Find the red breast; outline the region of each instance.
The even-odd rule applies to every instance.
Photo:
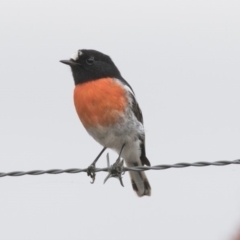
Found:
[[[85,128],[92,127],[99,125],[104,126],[108,126],[113,124],[117,122],[125,110],[127,103],[126,91],[120,84],[111,78],[103,78],[76,85],[74,92],[74,102],[77,113],[79,117]]]

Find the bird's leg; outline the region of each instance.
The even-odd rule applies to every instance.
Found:
[[[94,183],[96,174],[95,173],[95,165],[98,160],[103,153],[106,149],[106,147],[104,147],[101,151],[96,158],[88,168],[87,171],[87,175],[91,177],[92,179],[92,183],[91,181],[92,185]]]
[[[125,146],[125,143],[123,144],[118,157],[115,163],[110,167],[108,176],[105,178],[104,183],[111,177],[115,177],[119,179],[121,185],[124,186],[122,180],[122,176],[121,176],[123,173],[123,159],[121,162],[121,155],[123,150]]]
[[[123,144],[118,157],[116,161],[113,165],[115,165],[116,163],[116,165],[120,162],[121,158],[121,155],[123,150],[125,146],[125,143]]]

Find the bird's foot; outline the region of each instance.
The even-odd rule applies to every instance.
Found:
[[[106,147],[104,147],[93,162],[87,169],[87,175],[91,177],[92,181],[91,183],[93,184],[95,180],[96,175],[95,171],[96,173],[95,169],[96,171],[96,166],[95,168],[96,163],[102,154],[106,149]]]
[[[90,176],[91,180],[92,178],[92,182],[89,183],[93,184],[94,183],[96,175],[95,171],[96,167],[95,168],[95,163],[92,163],[87,169],[87,175]]]
[[[111,166],[110,167],[109,160],[109,154],[107,154],[107,160],[108,164],[109,172],[108,176],[105,178],[104,183],[106,183],[106,182],[109,178],[114,177],[119,179],[121,185],[124,187],[122,179],[122,175],[124,174],[123,169],[123,160],[121,160],[120,155],[117,159],[115,163]]]

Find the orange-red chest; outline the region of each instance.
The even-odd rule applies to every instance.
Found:
[[[77,113],[81,121],[85,127],[93,127],[99,125],[104,126],[108,126],[113,124],[118,121],[122,114],[125,110],[127,103],[127,98],[125,90],[120,84],[111,78],[104,78],[96,80],[87,82],[82,84],[76,85],[74,92],[74,102]]]

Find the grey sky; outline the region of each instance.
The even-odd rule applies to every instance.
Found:
[[[230,160],[240,158],[239,138],[240,132],[240,113],[239,109],[240,95],[240,74],[239,69],[240,43],[240,2],[236,0],[166,1],[96,1],[22,1],[2,0],[0,11],[0,67],[0,172],[58,168],[87,167],[102,148],[85,131],[78,118],[73,105],[72,94],[74,86],[70,70],[58,61],[68,58],[77,50],[83,48],[92,48],[110,55],[134,90],[143,112],[146,132],[146,151],[152,165],[184,162]],[[143,240],[147,239],[180,240],[230,240],[240,225],[240,166],[234,166],[178,169],[146,172],[152,187],[152,196],[139,199],[133,192],[127,173],[124,177],[124,188],[113,178],[103,185],[106,174],[102,173],[97,174],[96,182],[92,186],[86,174],[47,176],[8,177],[0,179],[0,212],[1,240],[45,240],[109,239],[113,240],[132,239]],[[106,166],[105,154],[98,163],[99,168]],[[116,154],[109,150],[112,161],[116,159]]]

